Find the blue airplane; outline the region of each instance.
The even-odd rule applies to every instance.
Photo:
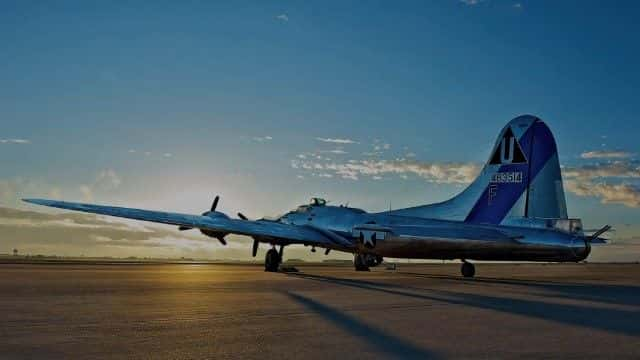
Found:
[[[478,177],[460,194],[444,202],[377,213],[369,213],[360,209],[343,206],[329,206],[323,199],[313,198],[310,204],[302,205],[274,220],[262,219],[251,221],[239,212],[236,220],[216,210],[219,198],[215,198],[210,210],[200,215],[194,215],[39,199],[23,199],[30,203],[58,208],[166,224],[178,226],[180,230],[199,229],[202,234],[215,238],[226,246],[225,235],[232,234],[249,236],[254,239],[252,253],[255,258],[260,242],[273,245],[265,255],[265,271],[276,272],[282,262],[284,246],[296,244],[324,248],[327,255],[331,250],[353,253],[355,270],[364,271],[383,262],[383,257],[421,259],[462,259],[461,273],[465,277],[474,277],[476,268],[468,260],[511,261],[577,262],[587,259],[593,244],[606,242],[600,236],[611,228],[608,224],[590,235],[586,235],[580,219],[568,218],[556,143],[548,126],[539,117],[524,115],[511,120],[501,131],[488,160]]]

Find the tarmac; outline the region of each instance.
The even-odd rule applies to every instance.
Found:
[[[0,264],[0,359],[62,358],[207,359],[277,359],[502,358],[640,358],[640,264],[476,264],[476,279],[460,278],[458,264],[399,264],[395,271],[380,267],[368,272],[356,272],[349,266],[298,265],[299,273],[266,273],[256,265],[168,264]]]

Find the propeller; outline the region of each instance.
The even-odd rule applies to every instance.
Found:
[[[201,229],[200,231],[204,234],[208,236],[214,237],[219,240],[221,244],[226,245],[228,244],[224,238],[225,233],[215,232]],[[210,210],[203,213],[202,212],[202,216],[207,216],[211,213],[215,213],[220,197],[216,196],[213,201]],[[181,225],[178,228],[179,231],[185,231],[193,229],[193,227]],[[221,214],[225,216],[227,215]]]
[[[212,204],[211,209],[210,211],[213,212],[216,210],[219,200],[219,196],[216,196],[214,199],[214,200]]]
[[[252,247],[252,257],[256,257],[259,245],[259,241],[255,238],[254,239]],[[239,212],[237,214],[238,218],[245,221],[249,219],[243,214]]]
[[[258,249],[259,243],[260,242],[256,239],[254,239],[252,249],[252,257],[256,257]]]

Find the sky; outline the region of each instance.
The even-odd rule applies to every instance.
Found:
[[[315,196],[372,211],[443,201],[462,190],[483,165],[502,126],[520,114],[535,114],[550,126],[558,142],[570,217],[582,218],[587,229],[613,224],[612,245],[594,250],[592,261],[640,261],[640,199],[639,122],[640,54],[638,2],[554,1],[443,0],[439,1],[358,1],[110,2],[64,1],[53,2],[7,1],[0,7],[0,152],[0,254],[18,247],[22,252],[65,255],[154,256],[249,259],[248,239],[235,239],[228,249],[198,234],[83,215],[48,211],[19,202],[21,197],[41,197],[193,213],[206,211],[215,195],[221,195],[220,210],[232,215],[240,211],[251,218],[281,214]],[[290,253],[298,258],[325,259],[301,248]]]

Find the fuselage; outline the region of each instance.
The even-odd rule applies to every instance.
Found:
[[[385,257],[402,258],[441,259],[503,260],[514,261],[581,261],[589,255],[590,247],[580,232],[572,233],[551,228],[523,226],[470,224],[466,222],[394,215],[385,212],[379,213],[368,213],[363,210],[339,206],[327,206],[307,205],[286,214],[277,220],[282,223],[316,228],[329,231],[357,243],[359,252]],[[373,243],[370,237],[375,237]]]

